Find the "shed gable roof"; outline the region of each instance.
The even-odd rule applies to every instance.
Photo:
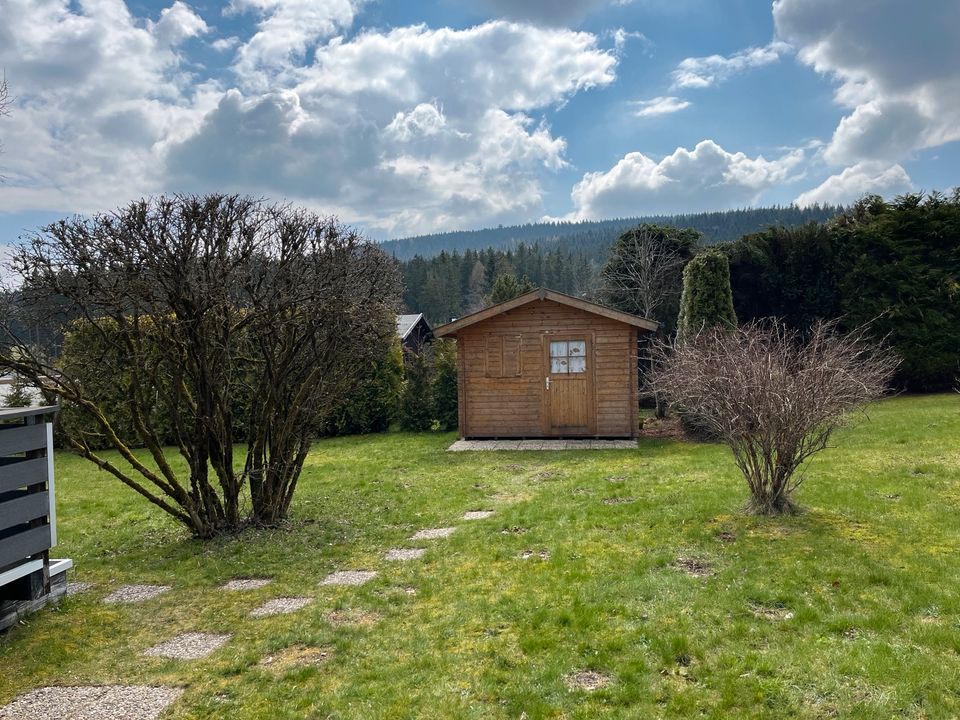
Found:
[[[420,321],[423,317],[422,313],[416,314],[405,314],[397,315],[396,320],[398,336],[402,339],[406,339],[407,337]],[[424,322],[429,330],[429,325]]]
[[[535,301],[548,300],[593,314],[634,326],[650,332],[657,330],[659,324],[655,321],[620,311],[562,293],[544,288],[540,288],[509,300],[492,306],[450,322],[435,329],[433,334],[437,337],[455,335],[462,329]]]

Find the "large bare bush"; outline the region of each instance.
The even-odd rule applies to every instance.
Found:
[[[658,347],[659,360],[649,382],[683,412],[728,444],[750,488],[752,510],[764,514],[782,514],[796,509],[790,494],[803,482],[802,463],[826,447],[832,434],[854,412],[882,396],[899,360],[869,340],[863,329],[844,334],[832,323],[817,322],[805,338],[776,320],[751,323],[736,329],[710,328],[686,342]]]
[[[238,196],[162,197],[139,201],[113,214],[59,221],[41,231],[15,253],[13,266],[23,280],[16,304],[3,320],[7,336],[0,350],[0,361],[86,416],[95,429],[73,431],[65,425],[66,442],[82,455],[188,526],[200,538],[243,527],[248,522],[271,526],[287,514],[311,441],[328,413],[354,388],[361,368],[366,367],[394,331],[394,314],[400,291],[396,263],[374,245],[328,218],[285,206],[272,206]],[[47,313],[50,298],[59,298],[56,315],[32,319],[47,326],[56,324],[69,340],[73,337],[96,351],[73,355],[71,360],[53,360],[39,352],[16,329],[31,326],[31,317]],[[115,412],[103,389],[119,392],[126,402],[123,413]],[[121,418],[133,427],[128,436],[121,430]],[[97,448],[112,447],[118,455],[103,454]],[[132,449],[142,445],[149,459]],[[174,448],[165,446],[172,432]]]

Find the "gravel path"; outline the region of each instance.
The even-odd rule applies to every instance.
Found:
[[[384,557],[388,561],[407,561],[421,558],[425,553],[425,549],[419,548],[411,548],[407,549],[401,548],[395,548],[387,551]]]
[[[141,602],[152,599],[170,590],[170,586],[162,585],[124,585],[105,597],[102,602],[110,604],[125,604]]]
[[[250,612],[250,617],[257,618],[293,613],[307,606],[312,602],[312,598],[298,597],[283,597],[272,599]]]
[[[66,593],[68,597],[88,591],[93,587],[92,583],[76,581],[68,581]]]
[[[142,655],[184,660],[197,660],[205,657],[221,647],[230,639],[231,635],[224,635],[201,633],[186,633],[145,651]]]
[[[272,582],[270,578],[242,578],[232,580],[221,586],[221,589],[228,591],[245,591],[256,590],[266,586]]]
[[[480,510],[476,511],[469,511],[463,514],[463,520],[476,520],[488,518],[494,514],[494,511],[490,510]]]
[[[445,527],[443,528],[435,528],[420,530],[410,538],[412,540],[437,539],[449,537],[457,529],[454,527]]]
[[[349,571],[337,571],[332,573],[321,581],[320,585],[344,585],[359,586],[373,579],[378,573],[374,571],[362,570],[351,570]]]
[[[0,720],[154,720],[183,693],[183,689],[143,686],[107,686],[68,687],[46,687],[26,693],[0,709]]]

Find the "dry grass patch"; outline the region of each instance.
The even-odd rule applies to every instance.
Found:
[[[701,558],[685,556],[678,556],[672,565],[676,569],[693,577],[706,577],[711,576],[714,572],[711,564],[707,561]]]
[[[268,669],[274,672],[281,673],[293,669],[318,666],[328,661],[333,656],[333,648],[308,646],[298,644],[274,652],[260,660],[258,667]]]
[[[766,605],[761,603],[751,603],[749,607],[753,615],[757,618],[772,621],[784,621],[792,619],[795,613],[785,606],[781,604]]]
[[[568,689],[575,691],[592,692],[601,689],[610,685],[612,681],[612,677],[604,673],[593,670],[578,670],[566,676],[565,683]]]

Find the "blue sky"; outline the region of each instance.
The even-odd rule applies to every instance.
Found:
[[[870,191],[886,195],[954,186],[960,164],[960,2],[933,0],[907,6],[898,0],[724,0],[235,0],[225,3],[128,0],[0,0],[0,57],[14,100],[9,116],[0,118],[0,243],[62,215],[110,210],[136,197],[161,192],[238,192],[301,203],[359,226],[377,238],[551,218],[574,219],[721,209],[773,203],[849,202]]]

